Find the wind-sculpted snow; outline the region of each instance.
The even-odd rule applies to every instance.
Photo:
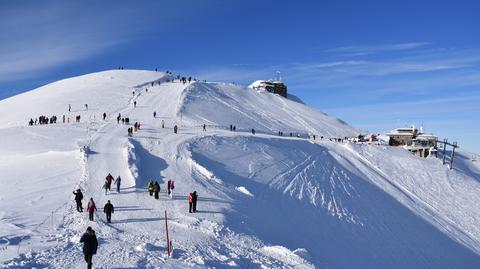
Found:
[[[183,94],[183,102],[179,112],[188,123],[195,125],[205,124],[227,128],[231,124],[236,125],[237,130],[250,130],[254,128],[257,132],[274,133],[281,131],[286,135],[291,132],[300,134],[304,136],[311,134],[322,135],[328,137],[349,137],[358,135],[358,130],[337,119],[297,102],[266,92],[262,92],[251,89],[229,84],[211,83],[199,83],[190,84]]]
[[[345,200],[354,200],[358,195],[351,182],[352,173],[341,167],[336,159],[326,149],[303,140],[290,141],[285,139],[263,139],[240,136],[234,139],[224,139],[220,137],[209,137],[201,139],[200,143],[195,143],[194,152],[194,158],[203,159],[195,154],[207,154],[216,160],[221,160],[225,167],[221,168],[249,179],[244,182],[236,182],[238,186],[247,185],[247,189],[257,196],[262,196],[262,190],[269,188],[275,189],[294,198],[324,209],[331,215],[340,218],[344,218],[354,223],[361,222],[357,215],[352,213],[351,202]],[[262,186],[259,190],[258,183]]]
[[[291,249],[305,248],[316,265],[321,268],[472,268],[480,265],[480,257],[470,249],[472,242],[465,246],[438,226],[436,219],[420,210],[415,210],[392,190],[375,182],[374,175],[378,171],[366,164],[353,163],[359,157],[344,149],[344,145],[327,142],[314,144],[303,140],[257,137],[223,137],[216,136],[202,138],[189,142],[193,158],[222,181],[224,185],[212,184],[211,188],[219,188],[237,199],[233,213],[227,215],[227,223],[238,232],[252,234],[271,244],[279,244]],[[424,161],[405,153],[403,166]],[[243,186],[251,192],[252,196],[237,195],[239,186]],[[385,176],[396,176],[392,170]],[[384,163],[393,169],[395,165]],[[344,260],[346,252],[350,258]]]

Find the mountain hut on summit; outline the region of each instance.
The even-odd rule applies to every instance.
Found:
[[[278,94],[286,98],[287,98],[287,87],[282,81],[278,80],[273,81],[267,80],[258,80],[254,82],[248,87],[258,90],[263,90],[276,94]]]
[[[413,125],[410,127],[402,128],[398,128],[387,134],[389,137],[389,146],[401,146],[408,150],[414,154],[422,157],[426,157],[432,154],[436,154],[437,150],[437,137],[432,134],[428,134],[423,132],[423,128],[418,129]]]

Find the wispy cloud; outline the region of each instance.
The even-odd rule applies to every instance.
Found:
[[[89,29],[90,24],[79,17],[77,12],[69,5],[55,5],[47,3],[43,6],[34,5],[21,7],[13,6],[0,10],[0,33],[8,38],[2,40],[0,44],[0,81],[20,79],[32,77],[37,73],[76,60],[91,56],[98,52],[121,42],[122,38],[118,35],[107,33],[102,27]],[[69,19],[64,16],[71,16]]]
[[[176,7],[171,7],[165,3],[153,2],[142,5],[133,5],[127,2],[118,2],[114,4],[104,1],[77,2],[69,1],[24,1],[7,3],[3,2],[0,8],[0,31],[2,38],[0,45],[0,81],[10,81],[41,76],[44,73],[67,64],[81,61],[107,52],[113,48],[131,41],[152,27],[160,28],[168,26],[171,22],[171,18],[177,16],[179,12],[175,8],[182,8],[181,3]],[[163,12],[160,18],[157,13],[158,9]]]
[[[338,53],[351,56],[358,55],[358,56],[372,54],[381,52],[396,51],[408,50],[420,48],[431,44],[427,42],[413,42],[411,43],[405,43],[391,44],[371,46],[345,46],[328,49],[323,52],[330,53]]]

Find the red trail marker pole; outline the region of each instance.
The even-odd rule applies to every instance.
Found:
[[[165,209],[165,224],[166,234],[167,250],[167,256],[170,257],[170,247],[168,231],[168,225],[167,220],[168,222],[167,216],[167,212]]]

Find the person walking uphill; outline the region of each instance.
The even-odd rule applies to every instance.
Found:
[[[97,238],[95,234],[95,231],[90,227],[88,227],[86,231],[82,236],[80,239],[80,243],[84,243],[83,247],[83,251],[85,259],[87,263],[87,269],[91,269],[92,267],[92,261],[93,255],[97,253],[98,243]]]
[[[108,202],[105,204],[104,209],[104,213],[106,214],[107,222],[107,223],[111,223],[111,214],[114,213],[114,207],[111,203],[109,199]]]
[[[153,189],[155,194],[155,199],[159,199],[160,186],[158,182],[159,181],[155,181]]]
[[[192,213],[193,205],[193,193],[189,193],[188,199],[189,205],[189,213]]]
[[[121,177],[119,175],[116,180],[115,179],[114,184],[116,184],[117,189],[117,193],[120,193]]]
[[[92,221],[94,220],[94,211],[97,210],[96,206],[93,200],[93,198],[90,198],[90,201],[89,201],[87,206],[87,210],[89,214],[89,220]]]
[[[167,184],[168,188],[168,194],[171,199],[173,196],[174,184],[174,180],[170,179]]]
[[[193,213],[196,213],[197,209],[196,210],[198,195],[196,191],[194,191],[192,195],[192,207]]]
[[[151,197],[153,195],[154,187],[153,179],[152,181],[151,179],[148,183],[148,191]]]
[[[106,196],[108,193],[108,182],[106,179],[105,182],[102,187],[103,190],[104,188],[105,194]]]
[[[107,183],[107,187],[110,192],[111,189],[111,184],[114,179],[112,175],[109,173],[106,178]]]
[[[75,199],[78,213],[79,212],[83,212],[83,208],[82,204],[83,194],[80,189],[75,190],[77,191],[73,191],[73,194],[75,195]]]

